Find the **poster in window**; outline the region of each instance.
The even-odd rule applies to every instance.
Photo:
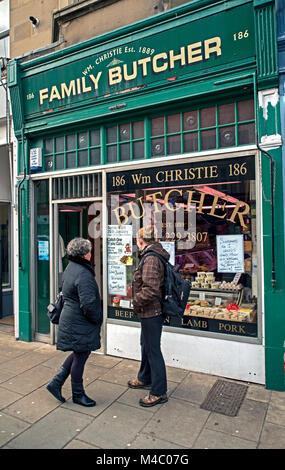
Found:
[[[216,235],[217,245],[217,263],[218,267],[217,269],[219,273],[244,273],[244,252],[243,235]]]

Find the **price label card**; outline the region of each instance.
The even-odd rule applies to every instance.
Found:
[[[222,298],[218,297],[216,297],[215,300],[215,304],[216,306],[220,306],[222,301]]]
[[[199,295],[199,300],[205,300],[205,293],[204,292],[200,292]]]

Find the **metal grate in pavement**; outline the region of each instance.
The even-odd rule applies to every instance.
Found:
[[[247,392],[248,386],[245,385],[221,380],[217,380],[209,392],[205,400],[200,406],[200,408],[229,416],[236,416],[242,404]]]

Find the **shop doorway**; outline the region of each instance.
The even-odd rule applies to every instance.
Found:
[[[102,244],[101,225],[102,201],[95,201],[73,202],[53,203],[53,255],[52,284],[53,293],[56,294],[61,289],[63,278],[63,273],[68,263],[66,252],[67,245],[71,239],[78,237],[89,239],[92,245],[91,259],[91,263],[94,264],[96,280],[98,285],[101,298],[103,298],[103,292],[102,283],[103,273],[102,268],[103,264],[102,259]],[[54,343],[56,340],[57,326],[54,329]],[[105,350],[104,349],[103,339],[104,335],[102,334],[102,344],[101,351]]]

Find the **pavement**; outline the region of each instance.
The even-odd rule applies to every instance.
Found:
[[[122,449],[127,450],[138,449],[142,452],[147,449],[165,454],[176,452],[184,455],[197,449],[285,449],[285,392],[266,390],[264,386],[246,383],[248,387],[247,393],[237,416],[231,417],[201,409],[200,406],[215,382],[219,377],[167,366],[169,402],[150,408],[142,408],[139,404],[139,398],[147,393],[143,390],[132,390],[127,387],[127,380],[136,377],[139,365],[138,361],[105,355],[92,353],[86,364],[84,375],[84,385],[87,394],[98,402],[95,407],[87,408],[74,404],[71,399],[70,377],[64,385],[63,393],[67,401],[62,404],[46,391],[45,386],[54,375],[68,354],[57,350],[53,345],[36,342],[26,342],[18,341],[8,332],[0,330],[0,449],[102,449]]]

